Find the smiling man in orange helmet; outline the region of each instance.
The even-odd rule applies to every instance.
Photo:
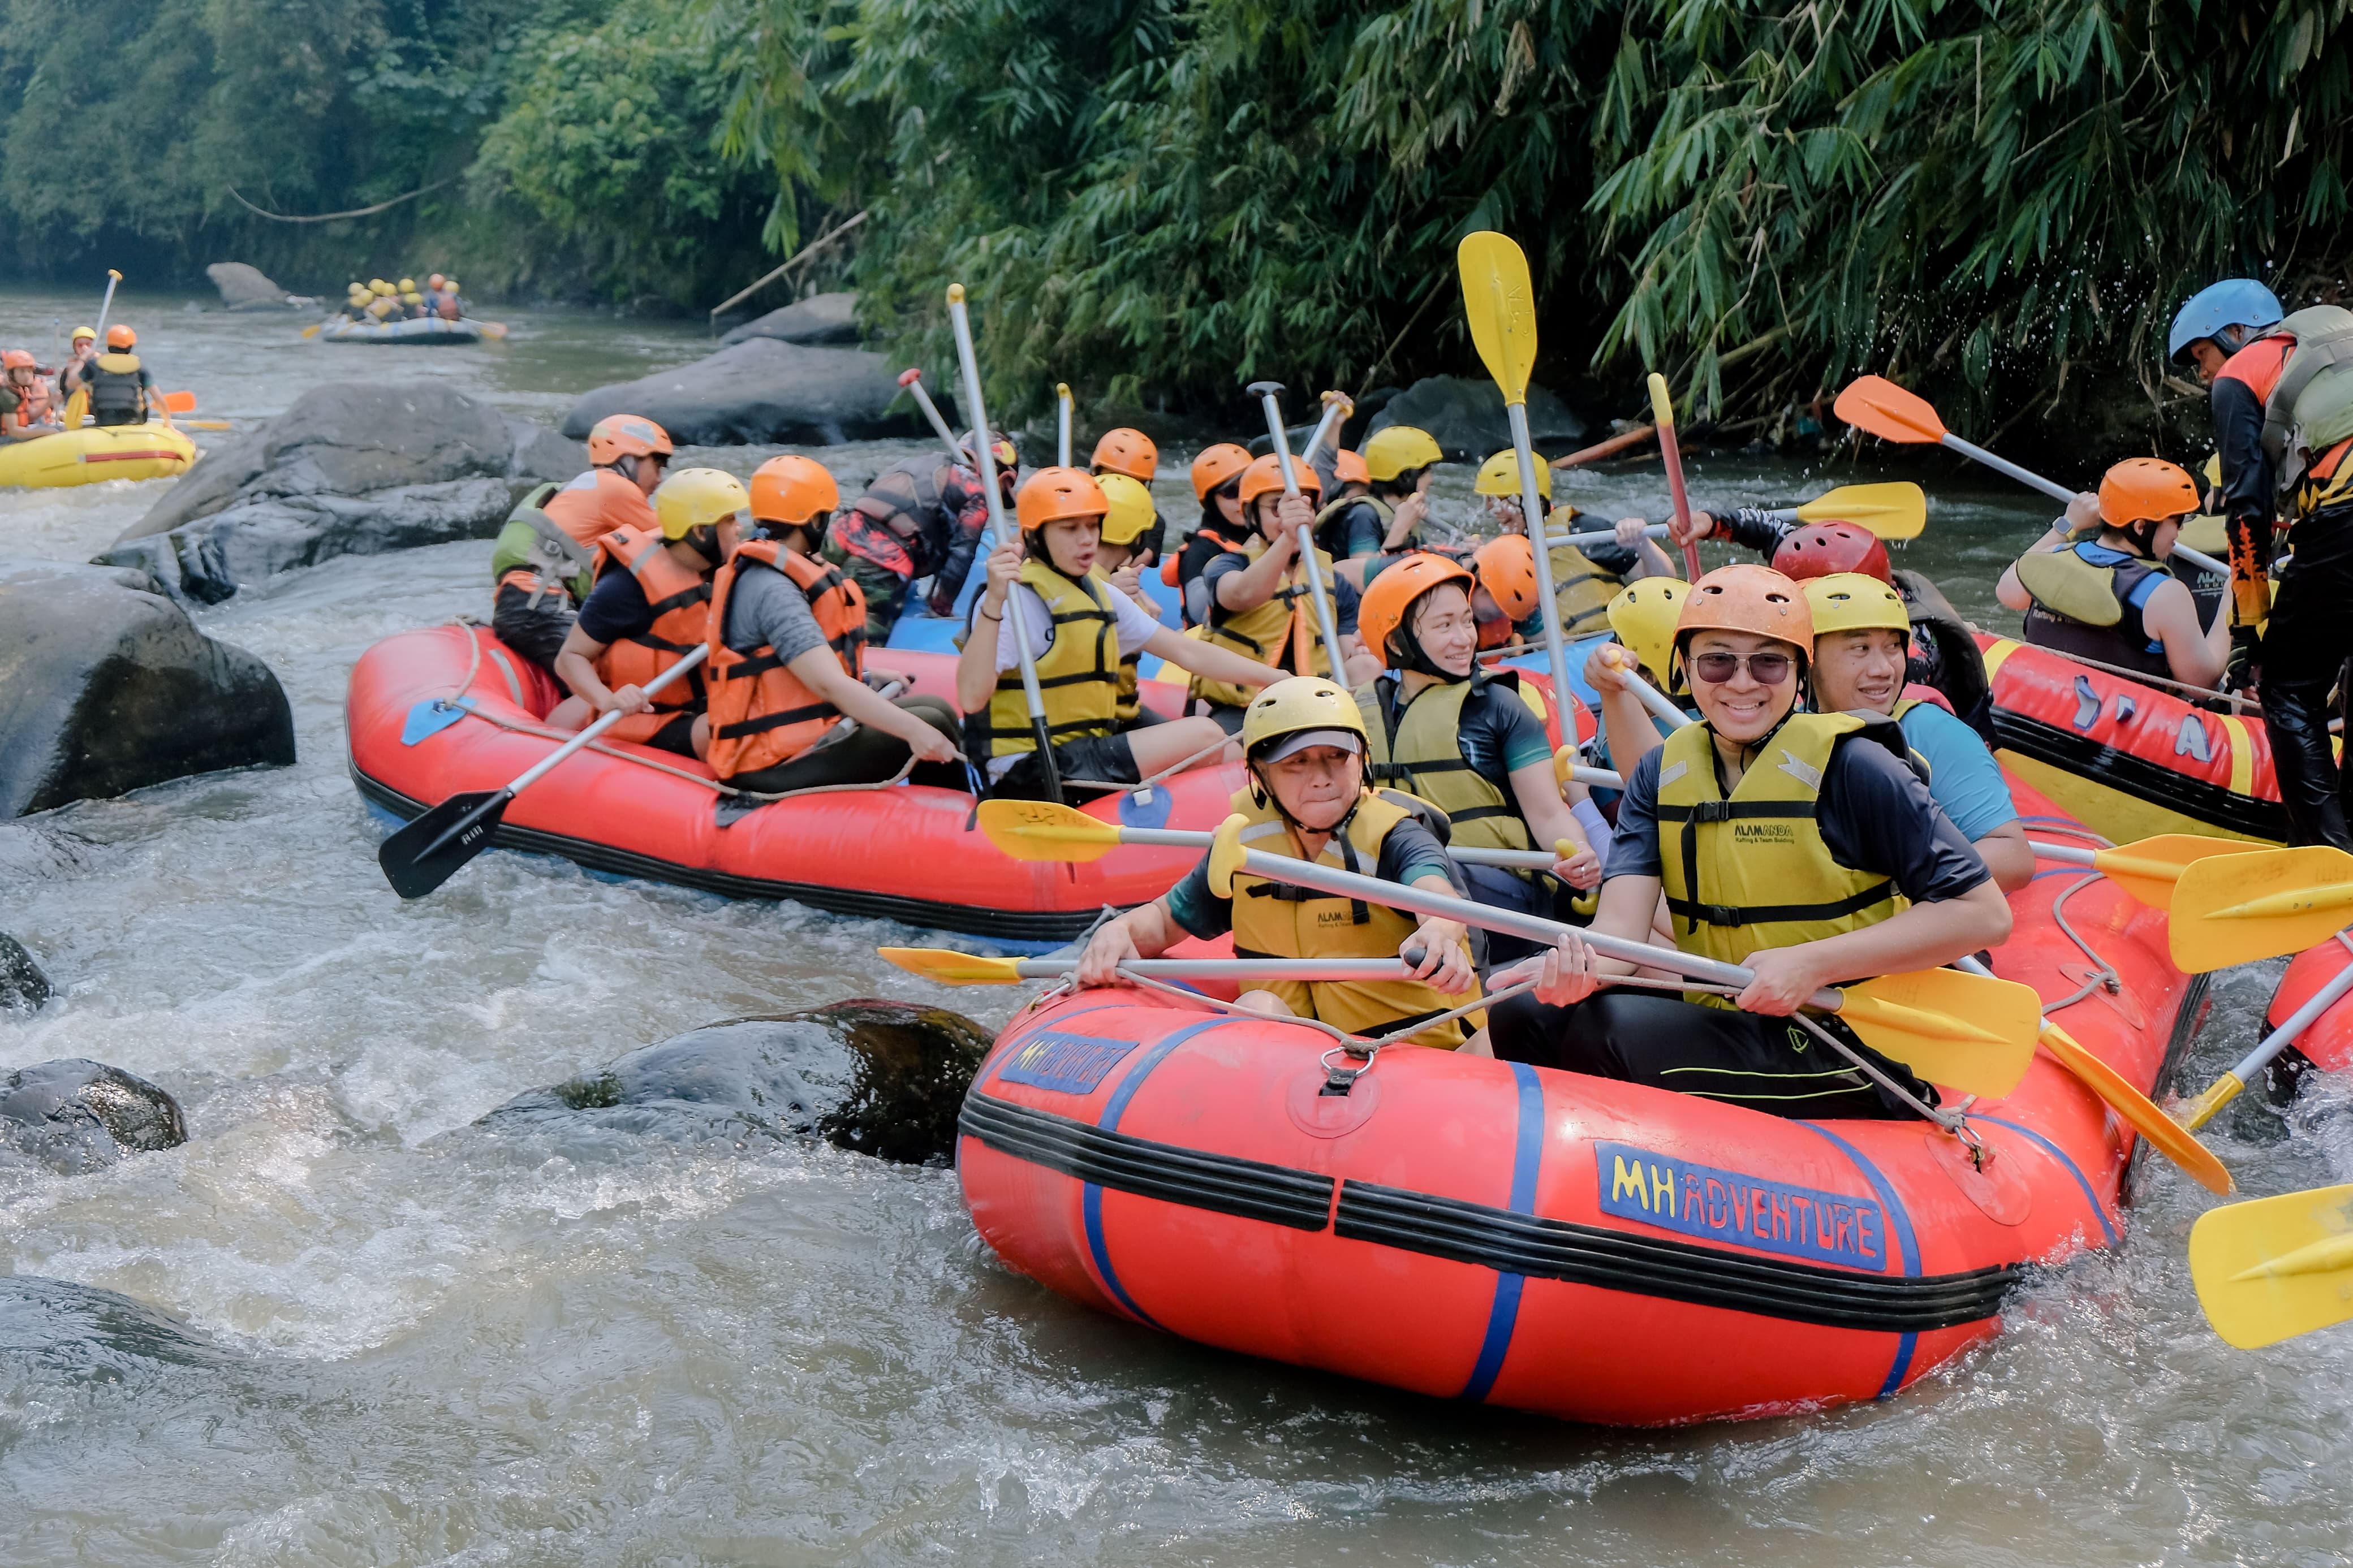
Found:
[[[674,447],[661,426],[640,416],[619,413],[596,421],[586,441],[591,467],[562,487],[538,486],[512,512],[495,541],[491,569],[494,586],[491,626],[502,644],[551,673],[579,606],[588,596],[595,574],[595,545],[617,527],[654,531],[659,526],[649,499],[660,483]]]
[[[1814,631],[1804,591],[1771,568],[1738,563],[1705,574],[1683,601],[1673,657],[1678,675],[1689,680],[1703,718],[1644,757],[1628,779],[1592,930],[1647,942],[1662,892],[1679,950],[1750,967],[1755,977],[1736,999],[1597,989],[1609,976],[1633,973],[1632,966],[1598,956],[1575,934],[1518,971],[1538,978],[1539,990],[1494,1005],[1489,1034],[1498,1057],[1679,1090],[1793,1118],[1905,1116],[1912,1111],[1787,1017],[1822,987],[1945,964],[2008,938],[2011,910],[1978,855],[1936,806],[1910,765],[1899,729],[1884,716],[1796,711]],[[1820,1024],[1915,1097],[1934,1104],[1935,1089],[1828,1017]],[[1509,970],[1490,977],[1499,990],[1514,975]]]

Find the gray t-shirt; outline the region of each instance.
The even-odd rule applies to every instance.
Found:
[[[764,646],[773,647],[780,660],[787,664],[810,650],[826,647],[826,640],[802,591],[786,574],[764,563],[744,560],[729,594],[723,638],[731,649],[746,655]]]

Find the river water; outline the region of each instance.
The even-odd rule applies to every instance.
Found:
[[[1653,1435],[1600,1432],[1409,1397],[1202,1350],[1075,1309],[998,1266],[973,1235],[950,1171],[898,1168],[819,1146],[731,1156],[625,1143],[567,1153],[468,1125],[503,1100],[702,1023],[867,994],[945,1004],[996,1026],[1011,995],[934,990],[872,958],[905,929],[590,877],[569,864],[492,853],[428,900],[402,905],[373,862],[380,833],[344,775],[340,700],[350,663],[376,638],[483,607],[487,542],[338,563],[247,591],[198,618],[269,661],[292,698],[301,755],[292,769],[191,779],[38,819],[90,841],[80,865],[0,887],[0,924],[37,952],[62,994],[34,1019],[0,1019],[0,1069],[84,1055],[153,1078],[184,1101],[191,1142],[89,1177],[8,1176],[0,1190],[0,1269],[121,1291],[185,1328],[115,1321],[49,1337],[0,1333],[0,1563],[602,1564],[877,1563],[2054,1564],[2342,1563],[2353,1549],[2353,1333],[2324,1334],[2254,1355],[2228,1350],[2202,1324],[2182,1264],[2187,1226],[2211,1200],[2162,1164],[2144,1162],[2126,1245],[2048,1269],[2014,1299],[1998,1342],[1892,1401],[1814,1416]],[[520,313],[504,348],[404,351],[303,344],[297,319],[185,312],[183,295],[119,300],[163,386],[196,390],[206,416],[252,421],[322,381],[430,374],[551,423],[575,392],[702,353],[699,329],[572,312]],[[2353,1097],[2325,1085],[2285,1116],[2247,1104],[2219,1124],[2216,1144],[2251,1194],[2349,1179]],[[2040,501],[1935,475],[1929,533],[1905,555],[1989,626],[1991,576],[2047,514]],[[0,493],[0,553],[78,560],[104,546],[166,487],[121,481],[74,491]],[[1767,458],[1696,463],[1698,496],[1786,503],[1850,477]],[[2226,974],[2189,1072],[2200,1083],[2244,1048],[2276,970]],[[1656,466],[1567,478],[1568,498],[1603,516],[1664,506]],[[0,293],[0,344],[47,342],[91,302],[22,289]],[[818,452],[851,484],[913,448],[873,444]],[[1447,469],[1440,515],[1468,515],[1468,474]],[[746,472],[765,449],[693,454]]]

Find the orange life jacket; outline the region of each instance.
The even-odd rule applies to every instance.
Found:
[[[625,526],[607,534],[598,542],[598,574],[616,563],[635,575],[655,616],[646,632],[610,644],[594,663],[598,677],[608,689],[648,684],[705,638],[711,613],[711,581],[680,564],[669,552],[660,532]],[[697,668],[681,682],[654,694],[652,710],[626,717],[608,733],[615,739],[641,742],[650,738],[679,714],[704,707],[704,671]]]
[[[775,766],[808,750],[841,716],[838,708],[821,700],[765,644],[746,655],[723,642],[727,606],[733,584],[747,560],[784,573],[803,593],[821,631],[852,679],[860,677],[866,612],[863,592],[831,564],[787,551],[776,540],[758,540],[744,544],[714,577],[707,633],[710,737],[709,763],[722,780]]]
[[[54,406],[49,384],[46,378],[37,375],[29,385],[20,385],[10,380],[5,385],[17,395],[18,403],[15,415],[21,426],[28,426],[50,422]]]

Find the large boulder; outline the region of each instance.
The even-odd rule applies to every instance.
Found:
[[[175,1100],[158,1085],[119,1068],[83,1058],[64,1058],[23,1068],[0,1078],[0,1151],[69,1175],[103,1169],[133,1153],[171,1149],[187,1142],[185,1116]]]
[[[803,345],[845,344],[859,342],[860,331],[854,316],[858,295],[849,290],[816,295],[776,309],[729,331],[720,340],[723,347],[754,338],[766,338]]]
[[[344,554],[369,554],[495,534],[522,496],[541,480],[569,479],[586,464],[583,448],[433,379],[375,384],[328,384],[303,392],[282,416],[209,456],[178,481],[100,560],[147,570],[174,593],[206,603],[219,602],[243,584]]]
[[[50,998],[51,984],[32,955],[15,937],[0,931],[0,1013],[37,1011]]]
[[[315,305],[315,298],[294,296],[256,268],[245,263],[223,262],[207,265],[206,271],[220,293],[224,305],[231,311],[283,310]]]
[[[830,444],[909,434],[916,428],[908,414],[892,415],[890,406],[902,396],[892,363],[878,353],[849,348],[807,346],[753,336],[693,363],[590,392],[575,404],[562,427],[564,435],[581,439],[598,418],[622,412],[639,414],[659,423],[681,445]]]
[[[259,657],[206,636],[144,572],[120,567],[50,562],[0,563],[0,819],[39,812],[79,799],[110,797],[162,781],[226,768],[293,763],[296,751],[290,703],[275,675]]]
[[[575,1157],[626,1150],[626,1141],[649,1137],[691,1145],[752,1145],[821,1138],[849,1151],[911,1164],[944,1159],[952,1152],[962,1100],[989,1045],[988,1033],[957,1013],[887,1001],[852,1000],[778,1016],[719,1023],[630,1052],[599,1071],[517,1097],[489,1113],[476,1125],[512,1132],[552,1134]]]
[[[1512,445],[1510,425],[1499,391],[1492,380],[1441,376],[1423,379],[1390,398],[1368,424],[1366,436],[1397,424],[1419,427],[1430,433],[1451,460],[1476,462]],[[1533,384],[1528,387],[1526,406],[1533,447],[1546,458],[1560,456],[1583,441],[1588,426],[1555,394]]]

